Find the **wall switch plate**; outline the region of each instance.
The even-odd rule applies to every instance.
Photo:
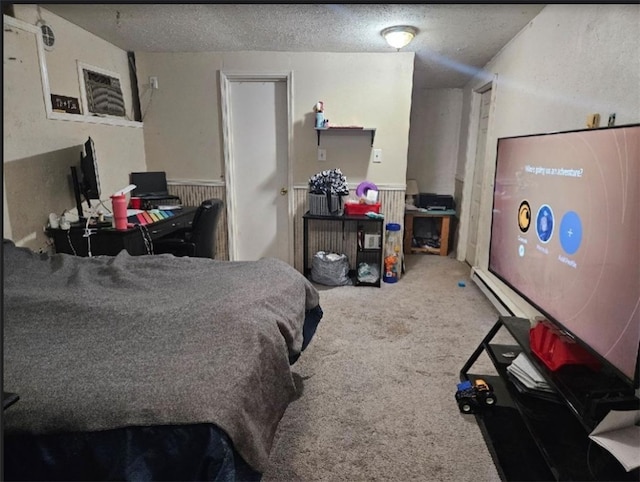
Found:
[[[381,163],[382,161],[382,149],[374,149],[373,152],[373,162],[376,163]]]
[[[154,76],[150,76],[149,79],[149,83],[152,89],[158,89],[158,77]]]
[[[587,128],[595,128],[599,127],[600,123],[600,115],[597,113],[593,113],[595,114],[590,114],[587,116],[587,120],[586,124]]]
[[[326,149],[318,149],[317,160],[320,161],[326,161]]]

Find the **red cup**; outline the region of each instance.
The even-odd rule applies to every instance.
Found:
[[[113,212],[114,223],[116,230],[127,230],[127,204],[125,195],[114,195],[111,196]]]
[[[141,209],[142,202],[140,197],[131,197],[130,200],[130,208],[133,209]]]

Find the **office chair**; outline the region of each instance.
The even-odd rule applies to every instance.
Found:
[[[171,234],[166,238],[162,238],[158,239],[153,242],[155,254],[169,253],[179,256],[184,256],[210,258],[214,259],[216,252],[216,232],[217,224],[223,205],[223,201],[219,199],[210,199],[202,202],[195,213],[191,227]]]

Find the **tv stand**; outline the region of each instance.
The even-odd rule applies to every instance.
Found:
[[[476,418],[500,475],[503,480],[604,480],[640,480],[640,469],[627,472],[610,453],[587,437],[610,409],[624,410],[638,409],[640,402],[633,394],[633,390],[604,366],[597,373],[584,366],[566,365],[555,371],[549,370],[531,351],[529,343],[530,320],[521,318],[501,316],[476,349],[460,371],[460,380],[483,379],[492,385],[498,401],[497,405],[478,412]],[[536,396],[530,392],[523,392],[511,380],[506,368],[518,353],[524,353],[557,394],[556,400]],[[496,369],[497,375],[471,374],[470,370],[484,352]],[[495,343],[494,338],[503,328],[510,336],[514,344]]]

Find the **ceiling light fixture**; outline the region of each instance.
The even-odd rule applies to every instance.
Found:
[[[380,32],[389,45],[399,50],[409,44],[415,36],[417,32],[416,28],[409,26],[396,26],[392,27],[386,28]]]

